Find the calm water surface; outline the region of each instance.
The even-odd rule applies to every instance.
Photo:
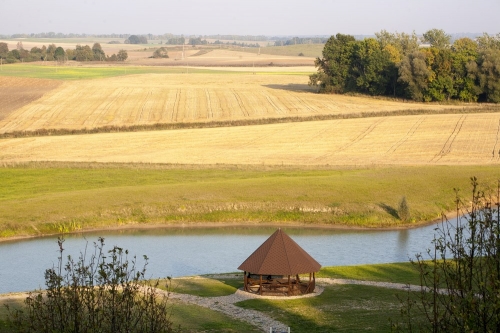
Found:
[[[142,256],[146,255],[150,258],[147,273],[148,277],[155,278],[170,276],[174,277],[210,273],[235,272],[241,263],[277,229],[267,227],[223,227],[219,228],[193,228],[105,231],[71,235],[66,235],[64,244],[65,256],[70,255],[77,257],[87,244],[89,249],[99,236],[104,237],[107,250],[116,245],[128,250],[132,255],[136,254],[142,264]],[[391,231],[339,230],[283,228],[291,237],[323,266],[331,266],[399,262],[407,261],[417,253],[424,253],[431,245],[436,224],[415,229]],[[0,293],[27,291],[44,287],[44,271],[57,263],[58,252],[57,237],[44,237],[33,239],[0,243]]]

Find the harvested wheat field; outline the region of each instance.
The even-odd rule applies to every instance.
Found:
[[[7,114],[0,122],[0,133],[19,131],[32,131],[40,129],[86,129],[108,126],[125,126],[164,123],[225,121],[237,120],[333,114],[346,114],[417,109],[444,109],[453,107],[440,105],[396,102],[366,97],[316,94],[312,88],[307,85],[308,75],[275,75],[269,74],[259,75],[235,73],[231,74],[155,74],[133,75],[91,80],[67,81],[44,95],[43,97]],[[26,83],[26,90],[30,90],[36,80],[32,79],[2,78],[3,80]]]
[[[46,93],[57,87],[62,83],[61,81],[44,79],[8,77],[0,77],[0,121],[8,116],[11,112],[40,98]]]
[[[500,164],[500,113],[482,114],[404,116],[318,121],[252,126],[126,133],[117,133],[12,139],[0,139],[1,162],[45,161],[174,163],[187,164],[243,164],[288,165],[348,165],[352,166],[397,164],[402,165],[475,164]]]

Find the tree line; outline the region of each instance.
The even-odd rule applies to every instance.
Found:
[[[357,40],[351,35],[338,34],[329,38],[325,45],[322,58],[317,58],[315,63],[318,68],[318,72],[310,76],[310,85],[318,86],[321,93],[342,93],[353,92],[366,94],[391,96],[419,101],[446,101],[455,100],[467,102],[482,101],[500,103],[500,33],[493,37],[485,33],[474,40],[466,37],[458,39],[451,44],[451,36],[438,29],[428,30],[420,39],[416,34],[390,33],[384,30],[375,34],[376,38],[367,38],[363,40]]]
[[[82,46],[77,44],[75,49],[64,49],[53,44],[46,46],[45,45],[40,48],[35,46],[29,50],[25,50],[21,41],[17,43],[16,48],[9,51],[8,44],[0,41],[0,58],[5,60],[8,63],[43,61],[65,61],[69,60],[84,61],[125,61],[128,57],[126,50],[121,50],[116,54],[106,55],[99,43],[94,43],[91,49],[88,45]]]
[[[294,37],[294,38],[286,40],[282,40],[282,39],[275,41],[274,46],[285,46],[301,44],[323,44],[327,42],[328,38],[317,37],[313,37],[309,38],[305,37],[304,38]]]

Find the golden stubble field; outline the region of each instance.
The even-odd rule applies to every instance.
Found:
[[[346,114],[417,109],[446,109],[454,106],[396,102],[366,97],[356,97],[344,95],[325,95],[315,93],[313,88],[307,86],[308,75],[255,74],[249,73],[224,74],[145,74],[89,80],[67,81],[48,84],[49,80],[40,80],[9,77],[0,77],[0,85],[22,88],[25,83],[25,93],[29,95],[35,89],[45,92],[40,99],[26,98],[24,106],[6,108],[1,102],[0,106],[5,108],[0,119],[0,133],[19,131],[32,131],[40,129],[79,129],[111,126],[149,125],[159,123],[202,122],[322,115],[329,114]],[[0,90],[0,96],[3,102],[9,97]]]
[[[105,162],[122,162],[201,164],[318,165],[368,166],[373,165],[446,165],[500,164],[500,113],[478,114],[400,116],[318,121],[238,127],[100,134],[12,139],[0,139],[0,162],[48,161]]]

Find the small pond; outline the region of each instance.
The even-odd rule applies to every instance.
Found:
[[[240,264],[277,229],[269,227],[219,227],[215,228],[176,228],[106,231],[66,235],[64,244],[65,256],[70,255],[76,258],[88,243],[89,251],[99,236],[104,237],[107,251],[116,245],[129,250],[130,254],[138,256],[138,263],[143,263],[142,256],[147,255],[150,259],[147,268],[147,276],[153,278],[170,276],[174,277],[212,273],[235,272]],[[323,266],[330,266],[400,262],[407,261],[417,253],[424,253],[431,245],[436,224],[423,227],[405,230],[342,230],[282,227],[288,234]],[[27,291],[44,287],[44,271],[57,263],[58,251],[57,236],[5,242],[0,242],[0,293]]]

